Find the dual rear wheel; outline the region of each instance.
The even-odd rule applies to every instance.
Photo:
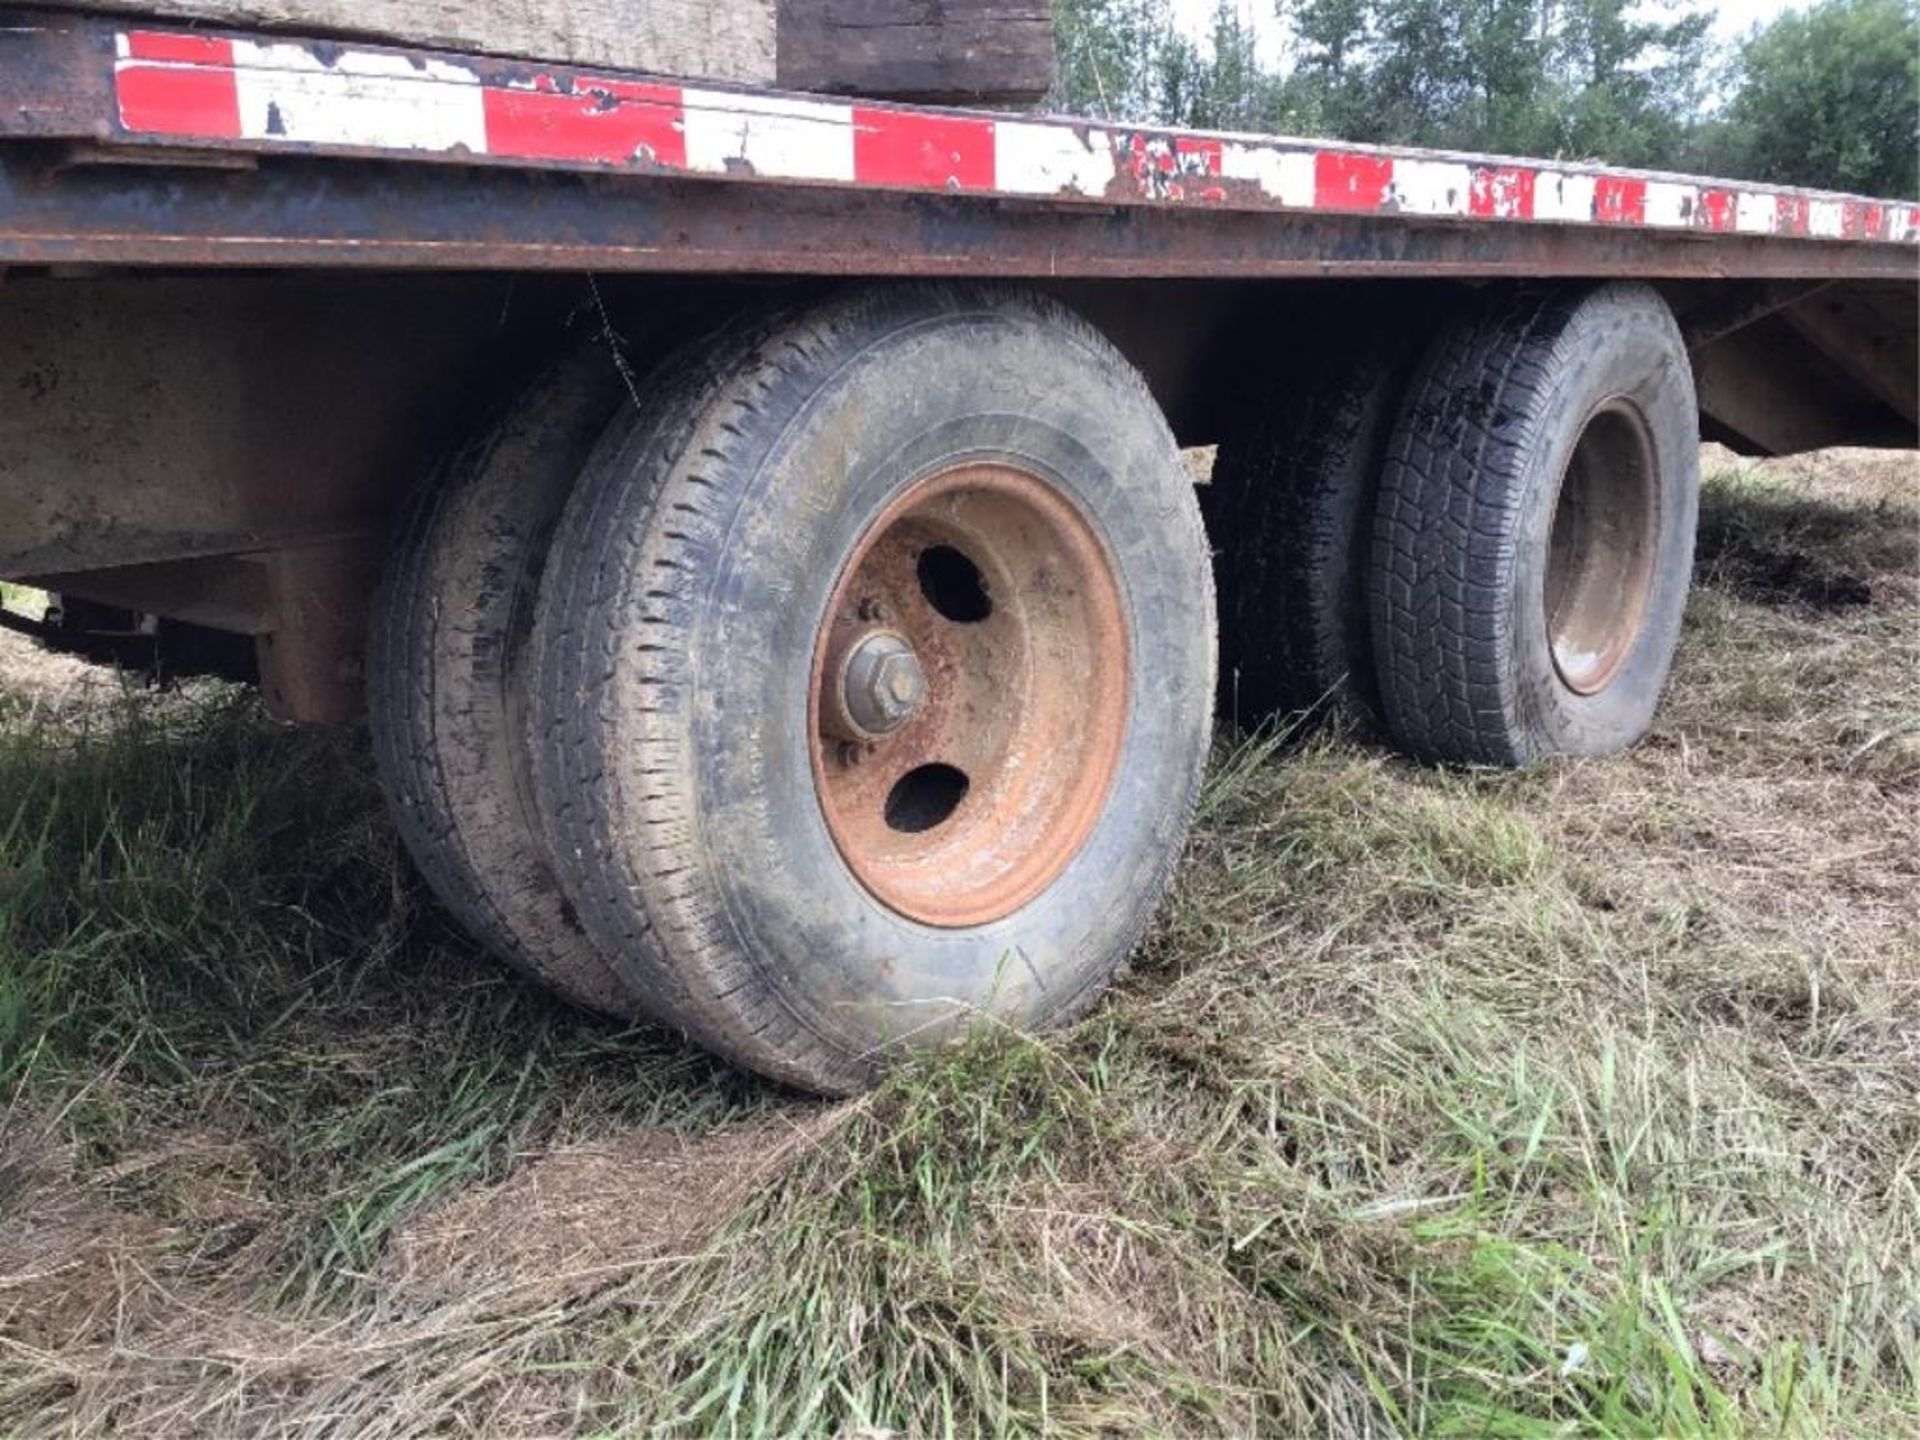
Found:
[[[1034,1029],[1072,1018],[1103,990],[1152,915],[1188,828],[1210,739],[1214,644],[1208,553],[1191,489],[1167,425],[1137,375],[1098,333],[1054,303],[1009,292],[903,286],[737,326],[684,352],[609,414],[585,454],[566,436],[456,466],[413,512],[383,601],[374,711],[382,767],[421,867],[458,915],[510,957],[601,1009],[659,1017],[742,1065],[813,1090],[861,1087],[896,1047],[936,1043],[979,1015]]]
[[[1223,688],[1241,722],[1327,712],[1383,730],[1399,747],[1427,760],[1515,766],[1554,756],[1609,754],[1634,744],[1651,726],[1677,644],[1690,577],[1698,501],[1698,415],[1690,365],[1677,324],[1661,296],[1642,284],[1593,287],[1491,293],[1443,319],[1420,345],[1373,334],[1300,377],[1267,417],[1254,410],[1222,448],[1210,510],[1231,522],[1216,529],[1224,625]]]
[[[666,1022],[743,1066],[816,1091],[859,1089],[901,1047],[935,1044],[982,1015],[1025,1029],[1069,1021],[1097,999],[1144,930],[1167,884],[1197,801],[1215,710],[1215,557],[1228,624],[1226,694],[1261,709],[1298,708],[1327,693],[1425,757],[1510,763],[1619,748],[1645,729],[1672,653],[1690,558],[1696,466],[1692,387],[1670,314],[1638,286],[1502,299],[1449,322],[1428,348],[1381,344],[1295,373],[1290,392],[1225,447],[1210,497],[1216,558],[1169,428],[1139,376],[1100,334],[1060,305],[1024,292],[905,285],[738,323],[688,348],[631,389],[610,356],[584,349],[534,385],[410,505],[379,606],[370,689],[378,760],[409,849],[453,914],[494,950],[582,1005]]]

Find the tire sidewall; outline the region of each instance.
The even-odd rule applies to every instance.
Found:
[[[1559,340],[1559,353],[1569,356],[1542,406],[1520,516],[1514,583],[1509,588],[1515,730],[1530,742],[1529,760],[1547,754],[1582,756],[1615,753],[1639,740],[1651,726],[1674,658],[1690,584],[1698,505],[1697,402],[1684,346],[1665,304],[1651,291],[1622,287],[1598,292],[1575,313]],[[1594,694],[1581,694],[1564,683],[1554,662],[1546,619],[1546,588],[1552,529],[1562,483],[1586,423],[1601,405],[1615,398],[1625,401],[1642,419],[1653,457],[1656,540],[1645,611],[1631,648],[1612,679]]]
[[[409,497],[374,607],[377,618],[369,653],[370,722],[377,762],[404,842],[430,887],[461,926],[505,962],[585,1009],[628,1020],[645,1009],[580,929],[555,875],[537,809],[526,741],[527,644],[544,557],[578,469],[625,398],[598,343],[575,343],[520,385],[470,441]]]
[[[1205,762],[1213,687],[1211,580],[1194,501],[1164,422],[1117,355],[1027,306],[939,313],[890,331],[831,370],[806,362],[781,374],[763,408],[792,417],[745,458],[704,599],[688,617],[688,684],[654,698],[675,708],[692,782],[691,826],[700,857],[695,882],[711,889],[733,946],[805,1027],[855,1062],[892,1042],[934,1039],[982,1011],[1026,1028],[1069,1017],[1107,981],[1145,925],[1180,845]],[[1090,837],[1048,889],[1012,915],[980,927],[941,930],[905,919],[874,898],[851,873],[829,833],[815,789],[807,718],[815,642],[837,580],[873,520],[914,480],[971,461],[1000,461],[1042,478],[1077,506],[1104,543],[1122,596],[1129,648],[1128,718],[1112,791]]]

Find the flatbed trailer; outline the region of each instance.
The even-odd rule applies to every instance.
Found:
[[[857,1087],[899,1046],[936,1040],[980,1013],[1055,1024],[1090,1004],[1147,922],[1184,833],[1218,702],[1243,724],[1317,704],[1432,760],[1502,764],[1620,749],[1646,729],[1676,640],[1690,559],[1700,434],[1753,454],[1915,441],[1920,208],[1911,203],[1595,166],[874,103],[426,50],[4,8],[0,24],[0,572],[60,597],[49,617],[0,616],[54,644],[255,675],[280,713],[309,723],[369,717],[401,830],[435,892],[488,947],[588,1006],[660,1018],[746,1065],[816,1089]],[[1193,493],[1174,445],[1220,445],[1214,482]]]

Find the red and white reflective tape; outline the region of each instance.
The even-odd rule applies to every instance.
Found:
[[[1897,242],[1920,241],[1920,208],[1909,204],[1616,171],[1259,138],[1156,131],[1070,120],[1009,118],[599,76],[543,67],[496,75],[454,58],[316,42],[254,40],[132,30],[117,37],[116,90],[122,129],[139,136],[596,166],[987,195],[1539,222]]]

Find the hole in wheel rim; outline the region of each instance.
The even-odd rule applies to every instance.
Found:
[[[1129,659],[1122,597],[1105,547],[1081,511],[1042,478],[1006,465],[979,462],[936,473],[908,486],[869,527],[840,573],[816,642],[809,720],[816,790],[832,840],[855,877],[881,904],[920,923],[953,929],[990,923],[1027,904],[1057,878],[1091,834],[1111,789],[1127,720]],[[836,721],[845,701],[828,688],[850,672],[844,660],[879,630],[910,644],[926,688],[910,718],[888,735],[853,740]]]
[[[1658,509],[1654,452],[1644,417],[1629,402],[1618,398],[1599,407],[1589,418],[1573,450],[1559,489],[1550,534],[1544,596],[1546,626],[1553,663],[1562,683],[1577,694],[1592,695],[1604,689],[1617,675],[1632,652],[1645,618],[1657,549]]]
[[[917,767],[901,777],[889,792],[884,809],[885,822],[893,830],[907,834],[921,834],[942,824],[952,816],[966,796],[970,783],[965,773],[952,766],[934,762]]]
[[[935,545],[921,552],[916,569],[922,593],[936,612],[946,619],[959,624],[981,623],[991,616],[993,607],[978,568],[962,551],[948,545]]]

